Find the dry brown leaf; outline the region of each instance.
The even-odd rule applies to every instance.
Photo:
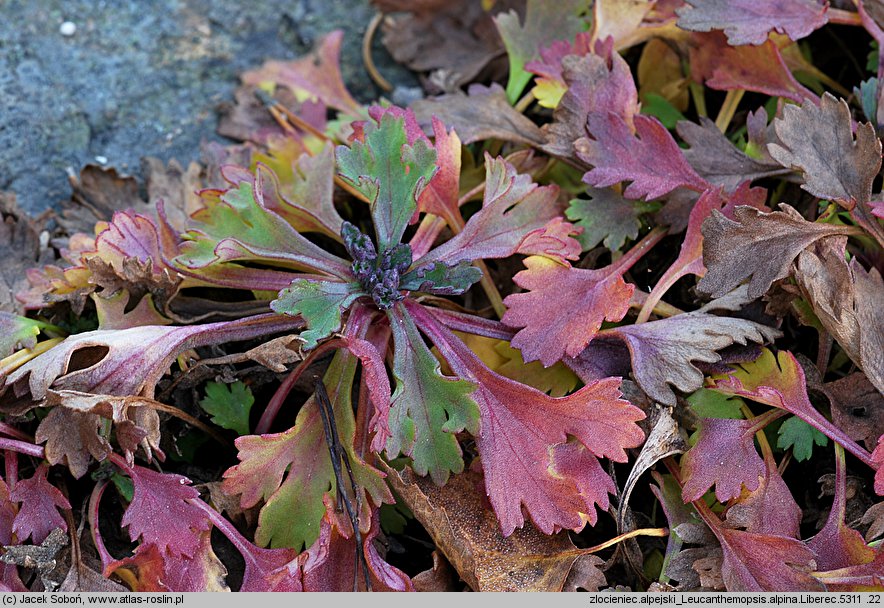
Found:
[[[884,534],[884,502],[879,502],[869,508],[861,518],[861,524],[869,526],[865,536],[866,541],[871,541]]]
[[[503,88],[496,84],[489,87],[475,85],[471,86],[467,95],[459,93],[417,101],[411,106],[422,126],[428,127],[433,116],[438,117],[446,126],[455,130],[465,145],[487,139],[496,139],[539,147],[545,143],[546,139],[540,128],[510,105]]]
[[[400,473],[381,462],[390,485],[422,524],[465,582],[475,591],[530,591],[557,592],[562,590],[569,574],[580,553],[564,532],[550,536],[542,534],[528,522],[506,539],[501,535],[499,523],[484,499],[482,478],[478,473],[470,471],[452,477],[444,487],[437,486],[428,478],[416,478],[408,468]]]
[[[754,299],[764,294],[773,282],[788,275],[793,261],[803,250],[819,239],[845,232],[845,226],[807,222],[798,211],[786,204],[780,204],[781,211],[766,213],[749,206],[740,206],[735,209],[733,221],[715,209],[702,225],[703,243],[703,260],[708,272],[696,287],[699,291],[718,297],[732,290],[749,277],[748,296]]]
[[[457,591],[456,583],[457,581],[456,574],[444,556],[437,550],[432,551],[433,567],[414,576],[412,580],[415,590],[419,592],[446,592]]]
[[[88,163],[80,172],[79,176],[70,175],[69,179],[73,191],[71,200],[62,202],[62,212],[58,222],[70,234],[79,233],[92,234],[95,222],[101,220],[110,220],[115,211],[129,209],[149,213],[151,208],[140,198],[138,184],[134,177],[122,174],[112,167],[107,168]]]
[[[884,318],[880,313],[880,306],[884,299],[884,282],[876,269],[866,272],[855,258],[848,264],[845,258],[846,237],[826,239],[800,253],[794,267],[794,277],[819,320],[852,360],[864,371],[868,379],[879,391],[884,392],[884,359],[881,355],[884,350]]]
[[[833,422],[853,440],[863,442],[868,450],[872,451],[876,447],[878,439],[884,432],[884,395],[876,389],[862,372],[856,372],[843,378],[823,385],[822,390],[830,400]]]
[[[562,591],[567,592],[576,592],[580,590],[588,592],[597,592],[608,584],[605,575],[602,570],[605,563],[600,557],[593,555],[581,555],[575,562],[566,580]]]
[[[203,187],[202,178],[203,169],[197,162],[191,162],[185,170],[177,160],[173,159],[166,164],[154,157],[142,158],[142,170],[144,174],[149,204],[153,204],[162,198],[167,219],[176,231],[185,232],[189,216],[203,206],[197,191]]]
[[[720,549],[714,549],[706,556],[695,561],[692,566],[695,572],[699,575],[700,585],[703,588],[718,591],[726,590],[722,575],[723,555]]]
[[[28,217],[18,206],[14,194],[0,192],[0,261],[0,311],[15,313],[21,312],[21,305],[16,299],[16,294],[28,290],[29,284],[25,272],[38,265],[41,255],[40,235],[42,224]]]

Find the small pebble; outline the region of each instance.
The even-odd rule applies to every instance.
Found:
[[[73,36],[76,32],[77,28],[76,24],[70,21],[65,21],[67,22],[62,23],[59,29],[59,31],[62,36],[69,37]]]
[[[107,157],[103,156],[95,156],[94,158],[96,162],[102,165],[106,165],[108,161]]]

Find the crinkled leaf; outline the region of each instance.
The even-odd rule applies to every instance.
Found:
[[[383,251],[398,244],[409,222],[417,209],[417,199],[436,170],[436,153],[422,137],[410,144],[405,125],[405,119],[386,112],[377,124],[371,121],[364,124],[364,141],[353,141],[349,147],[339,146],[336,152],[339,174],[367,197],[370,202],[378,243],[378,250]]]
[[[233,431],[240,435],[245,435],[249,433],[249,416],[251,408],[254,403],[254,397],[249,387],[239,380],[229,385],[219,382],[207,382],[205,389],[206,396],[199,403],[202,409],[210,415],[214,424]]]
[[[470,217],[461,232],[417,261],[415,265],[419,267],[435,261],[443,261],[451,265],[464,260],[503,258],[514,255],[533,231],[544,228],[549,222],[562,214],[557,202],[558,188],[554,186],[538,186],[529,175],[517,173],[515,168],[500,157],[493,159],[485,155],[486,184],[482,209]]]
[[[625,282],[621,275],[626,269],[615,264],[598,270],[589,270],[569,267],[538,257],[532,257],[525,260],[526,269],[514,276],[515,283],[528,291],[508,296],[504,301],[508,309],[503,318],[504,323],[520,329],[510,343],[521,351],[526,361],[540,360],[546,367],[567,356],[576,358],[596,335],[604,319],[614,322],[620,321],[628,310],[634,286]],[[568,310],[570,314],[561,314],[561,310]]]
[[[868,450],[874,450],[878,439],[884,432],[884,395],[868,379],[862,372],[855,372],[835,381],[823,384],[821,389],[830,400],[832,419],[836,426],[843,429],[853,440],[863,443]]]
[[[708,183],[696,173],[686,160],[682,152],[668,131],[656,118],[644,115],[634,115],[635,135],[621,116],[612,112],[592,112],[588,118],[588,130],[593,139],[583,138],[574,143],[578,158],[594,167],[583,178],[585,182],[597,187],[610,186],[622,181],[633,182],[623,191],[626,198],[656,198],[682,187],[701,192],[707,189]]]
[[[714,30],[723,30],[730,45],[736,46],[748,44],[759,45],[767,41],[770,32],[775,31],[788,35],[793,41],[807,36],[827,22],[826,5],[814,0],[776,0],[765,2],[758,2],[754,0],[687,0],[687,6],[677,10],[679,17],[677,25],[685,30],[707,32]]]
[[[638,97],[633,77],[627,62],[617,53],[584,54],[577,56],[564,57],[561,61],[562,77],[567,88],[554,113],[554,120],[546,129],[547,141],[543,149],[551,154],[576,161],[574,142],[586,135],[587,120],[590,113],[614,112],[620,116],[629,128],[633,129],[633,116],[638,113]],[[603,50],[597,47],[597,52]]]
[[[731,192],[742,182],[780,175],[787,172],[776,163],[766,158],[753,158],[741,151],[715,126],[714,122],[706,117],[700,117],[700,124],[682,120],[677,123],[677,133],[691,147],[683,152],[686,159],[701,176],[712,184],[723,187]]]
[[[446,131],[444,123],[434,115],[431,120],[434,134],[434,146],[436,153],[436,161],[437,169],[418,199],[418,211],[432,214],[445,218],[448,222],[459,214],[459,191],[461,168],[461,141],[457,134],[454,130]]]
[[[340,72],[340,53],[343,31],[337,30],[324,36],[309,55],[293,61],[268,61],[259,69],[246,72],[241,77],[245,84],[264,86],[270,84],[288,87],[301,99],[305,97],[317,99],[324,104],[354,116],[360,115],[362,107],[350,94],[347,90]]]
[[[601,243],[611,251],[617,251],[622,247],[627,239],[635,239],[638,235],[641,226],[640,215],[654,209],[651,204],[628,200],[612,189],[587,188],[588,199],[577,198],[571,201],[566,213],[567,217],[578,226],[583,228],[583,232],[576,237],[585,252]]]
[[[562,0],[554,4],[538,0],[528,0],[524,21],[522,24],[517,13],[512,11],[496,16],[495,22],[508,53],[510,69],[506,92],[509,103],[515,103],[530,80],[531,74],[525,71],[525,64],[539,56],[539,49],[549,45],[552,41],[563,39],[570,41],[584,27],[578,15],[586,9],[586,0]]]
[[[845,258],[846,237],[823,239],[813,247],[809,247],[798,255],[793,272],[796,280],[817,318],[848,355],[865,373],[868,378],[880,391],[884,392],[884,359],[881,355],[884,350],[884,319],[880,313],[880,307],[884,299],[884,283],[877,269],[865,270],[855,258],[848,263]]]
[[[112,395],[141,395],[152,398],[157,383],[180,353],[192,348],[231,341],[251,339],[297,327],[299,322],[278,315],[268,314],[235,321],[189,326],[148,326],[117,330],[96,330],[70,336],[53,348],[19,368],[7,377],[6,385],[16,384],[17,395],[30,389],[31,396],[38,400],[45,397],[50,387],[65,390],[76,390]]]
[[[447,126],[454,129],[465,144],[488,139],[494,139],[540,147],[545,141],[542,130],[523,114],[514,109],[507,100],[505,91],[496,83],[488,87],[474,83],[468,90],[468,94],[457,93],[416,101],[412,107],[422,125],[429,125],[433,115]]]
[[[581,228],[565,221],[560,217],[554,217],[547,224],[528,233],[520,244],[515,253],[528,256],[536,255],[549,258],[563,264],[568,260],[576,260],[580,257],[581,249],[580,243],[575,238],[580,234]]]
[[[193,215],[193,227],[186,233],[181,255],[175,261],[194,271],[217,264],[239,261],[262,262],[274,265],[282,265],[298,270],[318,270],[342,277],[349,277],[349,264],[309,241],[294,228],[284,216],[273,209],[281,204],[277,193],[278,181],[269,169],[259,171],[254,175],[242,169],[225,167],[224,178],[231,186],[222,190],[205,190],[200,193],[205,207]]]
[[[468,381],[446,377],[441,374],[439,362],[425,344],[408,312],[398,305],[388,313],[395,347],[393,365],[393,373],[396,379],[396,388],[392,396],[389,419],[391,435],[385,448],[389,458],[401,453],[412,457],[414,470],[421,476],[429,473],[437,484],[444,485],[451,472],[458,473],[463,470],[463,459],[455,433],[466,429],[474,435],[478,433],[479,414],[476,403],[470,396],[475,387]]]
[[[813,452],[814,445],[823,446],[828,445],[828,438],[809,424],[796,416],[792,416],[783,422],[778,431],[777,447],[785,450],[791,448],[793,456],[797,462],[802,462],[810,459]]]
[[[787,105],[783,110],[783,116],[773,122],[781,143],[768,144],[770,155],[784,166],[801,171],[805,178],[804,189],[821,198],[845,201],[850,205],[868,203],[872,193],[872,183],[881,168],[881,143],[870,123],[857,124],[855,139],[852,129],[851,113],[846,102],[826,93],[818,104],[806,100],[801,106]]]
[[[734,219],[730,219],[715,209],[702,225],[703,245],[703,261],[708,271],[696,288],[702,292],[718,297],[734,289],[744,280],[749,278],[749,296],[754,298],[763,295],[775,281],[787,276],[793,261],[802,250],[821,238],[841,233],[845,228],[836,225],[808,222],[792,207],[781,203],[781,211],[766,213],[750,206],[739,206],[734,211]],[[760,263],[746,264],[746,259],[756,260]],[[739,257],[733,254],[739,250]]]
[[[4,358],[20,348],[32,348],[36,343],[36,339],[45,323],[19,316],[0,310],[0,359]]]
[[[538,52],[539,58],[529,62],[525,65],[525,69],[535,75],[535,85],[532,91],[539,105],[553,109],[557,107],[563,95],[569,89],[563,76],[565,58],[569,56],[583,56],[589,54],[593,48],[591,32],[578,32],[575,37],[573,43],[566,40],[555,40],[548,47],[540,48]]]
[[[413,270],[404,275],[401,280],[400,289],[442,295],[458,295],[463,293],[482,278],[482,271],[472,265],[468,260],[462,260],[454,264],[447,264],[443,262],[436,262]]]
[[[754,434],[756,429],[752,420],[719,419],[708,418],[703,420],[698,442],[682,457],[681,466],[684,478],[683,497],[686,502],[698,500],[714,485],[717,499],[722,503],[740,495],[743,484],[751,492],[759,487],[759,479],[765,475],[765,467],[763,459],[758,455],[754,445]]]
[[[35,435],[35,442],[45,444],[45,458],[51,464],[66,464],[74,477],[79,479],[86,473],[93,459],[101,461],[106,458],[112,449],[107,439],[100,434],[103,424],[100,417],[96,414],[80,412],[63,407],[54,407],[41,422]]]
[[[360,285],[355,282],[318,281],[307,279],[295,279],[290,286],[280,292],[278,298],[271,303],[271,308],[277,313],[300,317],[306,324],[307,329],[299,335],[305,342],[305,349],[315,348],[319,341],[327,337],[341,328],[343,312],[358,298],[364,294]]]
[[[723,34],[716,32],[708,34],[693,34],[690,49],[690,66],[693,80],[716,90],[734,90],[743,89],[773,96],[783,97],[800,103],[806,99],[817,100],[816,96],[797,81],[789,70],[777,45],[770,40],[759,46],[729,46]]]
[[[337,492],[335,478],[316,397],[311,397],[299,411],[294,427],[282,433],[244,436],[236,440],[240,463],[224,472],[224,492],[230,495],[241,494],[241,506],[248,508],[265,501],[260,512],[255,540],[261,546],[301,548],[311,546],[320,535],[320,525],[326,510],[323,499],[327,495],[333,499]],[[378,504],[392,500],[378,471],[368,465],[356,451],[354,445],[355,422],[351,400],[352,386],[357,360],[345,350],[338,350],[324,378],[332,405],[341,442],[349,457],[364,509],[367,509],[366,492]]]
[[[468,471],[455,476],[441,489],[425,479],[417,478],[408,468],[400,472],[386,468],[389,482],[430,534],[436,544],[448,558],[462,579],[476,592],[505,591],[534,591],[557,592],[561,590],[577,558],[573,544],[564,531],[550,536],[541,533],[528,522],[508,537],[502,536],[494,513],[487,508],[482,491],[483,478],[476,472]]]
[[[625,448],[638,446],[645,437],[635,422],[645,417],[641,410],[619,398],[620,379],[610,378],[589,384],[568,397],[556,398],[494,373],[449,330],[418,304],[414,303],[408,309],[457,374],[475,383],[473,397],[479,405],[481,421],[477,442],[484,472],[486,491],[506,537],[525,522],[523,507],[537,528],[548,535],[558,528],[581,529],[587,521],[595,523],[595,503],[606,509],[609,504],[607,494],[616,490],[597,460],[605,457],[621,462],[626,460]]]
[[[19,480],[11,491],[9,497],[12,501],[21,503],[13,521],[12,529],[21,543],[29,538],[36,544],[41,543],[57,527],[67,531],[67,523],[57,509],[70,510],[71,506],[63,494],[47,480],[48,468],[47,464],[41,464],[30,478]]]
[[[40,237],[42,226],[30,218],[18,206],[14,195],[3,193],[0,196],[0,259],[4,260],[0,268],[0,310],[9,313],[19,313],[20,306],[16,296],[28,289],[28,280],[26,272],[38,264],[41,256]],[[42,293],[40,296],[38,308],[42,303]]]

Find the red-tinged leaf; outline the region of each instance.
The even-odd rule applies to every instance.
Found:
[[[819,239],[844,232],[844,227],[830,224],[808,222],[792,207],[781,203],[781,211],[766,213],[750,206],[742,206],[735,208],[732,220],[716,210],[703,222],[701,230],[703,237],[703,260],[708,271],[696,288],[702,292],[719,297],[731,291],[749,277],[748,296],[755,299],[767,292],[773,282],[787,276],[794,260],[800,252]],[[763,261],[763,263],[747,264],[746,259]],[[739,251],[741,255],[735,256],[734,251]]]
[[[877,467],[874,479],[874,490],[876,494],[880,496],[884,495],[884,435],[878,438],[878,443],[872,454],[872,460]]]
[[[415,262],[414,267],[420,267],[440,260],[450,265],[465,260],[504,258],[515,254],[529,237],[534,241],[537,235],[531,236],[534,231],[545,228],[549,222],[561,215],[561,209],[557,203],[558,191],[557,186],[538,186],[529,175],[519,174],[513,166],[500,157],[492,159],[490,155],[485,155],[486,184],[482,209],[470,217],[460,233]],[[571,244],[565,244],[566,251]]]
[[[846,102],[826,93],[818,104],[806,100],[801,106],[789,105],[783,109],[783,117],[774,120],[774,126],[781,143],[768,144],[768,149],[772,157],[785,166],[802,172],[805,178],[804,189],[821,198],[841,200],[850,209],[855,204],[867,204],[871,197],[873,181],[881,167],[881,144],[871,123],[857,124],[855,141],[850,110]]]
[[[275,549],[265,549],[257,546],[249,541],[230,523],[222,517],[219,513],[202,501],[196,500],[191,503],[202,510],[220,532],[225,535],[241,554],[244,561],[243,579],[239,591],[246,592],[298,592],[302,591],[301,572],[297,551],[289,548]]]
[[[612,112],[594,112],[589,114],[587,128],[593,139],[583,138],[574,143],[578,158],[594,167],[582,179],[595,187],[606,187],[625,180],[633,182],[623,191],[627,198],[658,198],[682,186],[702,193],[709,187],[708,183],[695,172],[670,134],[657,118],[638,114],[634,117],[635,135],[621,116]]]
[[[645,320],[653,307],[680,278],[691,274],[702,278],[706,273],[706,268],[703,262],[703,236],[701,229],[706,219],[715,211],[722,211],[722,205],[725,205],[723,214],[727,217],[732,217],[734,208],[740,205],[746,205],[759,209],[765,209],[764,204],[768,192],[762,188],[749,188],[749,182],[743,182],[732,195],[726,197],[721,189],[711,189],[704,192],[696,202],[689,215],[688,224],[678,257],[660,278],[642,308],[641,321]]]
[[[130,538],[134,541],[140,539],[143,544],[156,545],[163,556],[178,557],[194,557],[201,548],[201,532],[209,530],[211,525],[204,512],[188,501],[199,497],[199,492],[190,485],[190,480],[185,477],[170,473],[160,473],[137,465],[129,466],[115,457],[114,462],[123,469],[133,482],[134,492],[132,501],[122,517],[122,525],[129,528]]]
[[[555,40],[548,47],[540,48],[538,52],[539,58],[529,62],[525,65],[525,69],[536,76],[533,92],[541,106],[556,109],[562,96],[568,88],[563,75],[564,68],[563,63],[567,56],[583,56],[589,54],[592,49],[592,37],[590,32],[577,32],[573,42],[565,40]]]
[[[15,545],[13,529],[14,522],[17,512],[16,507],[11,499],[9,488],[4,480],[0,477],[0,544],[6,546]],[[0,567],[0,589],[7,591],[23,592],[28,590],[19,579],[17,567],[13,564],[3,563]]]
[[[814,571],[814,554],[803,542],[783,536],[760,534],[714,526],[713,531],[720,540],[723,552],[722,578],[728,591],[752,592],[767,591],[822,591],[826,588],[808,572]]]
[[[687,0],[688,5],[676,11],[679,16],[678,26],[689,31],[709,32],[713,30],[723,30],[730,45],[737,46],[749,44],[760,45],[767,41],[769,33],[773,31],[788,35],[793,41],[807,36],[826,23],[828,19],[826,13],[828,5],[817,0],[770,0],[766,2],[757,2],[753,0]]]
[[[525,69],[526,63],[538,57],[540,48],[547,46],[553,41],[562,39],[570,40],[583,29],[581,20],[577,17],[586,7],[586,3],[581,0],[561,0],[553,5],[542,0],[528,0],[523,23],[520,23],[519,15],[513,10],[495,16],[495,23],[506,48],[509,59],[509,76],[506,91],[509,102],[515,103],[532,76]]]
[[[50,387],[60,389],[111,395],[142,395],[152,399],[156,384],[179,354],[188,349],[231,341],[246,340],[298,327],[302,322],[279,315],[267,314],[236,321],[190,326],[148,326],[119,330],[98,330],[77,334],[67,338],[60,344],[19,368],[6,379],[6,385],[15,385],[16,393],[20,395],[29,390],[34,400],[44,399]]]
[[[770,342],[782,334],[777,330],[745,319],[717,316],[701,311],[695,311],[656,321],[634,325],[625,325],[602,331],[599,337],[616,337],[625,342],[631,357],[633,374],[641,388],[656,401],[672,406],[676,405],[676,397],[669,384],[684,393],[690,393],[702,387],[704,373],[692,362],[715,363],[722,359],[717,352],[733,344],[761,343]]]
[[[554,120],[546,129],[547,142],[543,149],[551,154],[576,161],[574,142],[586,136],[587,120],[591,112],[615,112],[624,122],[630,131],[634,130],[633,116],[638,113],[638,96],[631,70],[625,60],[617,53],[605,53],[602,47],[596,44],[596,54],[574,53],[581,55],[564,58],[561,63],[562,77],[567,88],[554,113]]]
[[[729,46],[723,34],[715,32],[710,34],[694,34],[691,45],[690,62],[693,80],[718,90],[732,90],[743,89],[773,96],[783,97],[800,103],[806,99],[817,100],[816,95],[798,83],[789,70],[777,46],[770,40],[759,46]]]
[[[19,541],[23,542],[29,538],[36,544],[42,543],[45,538],[57,527],[67,531],[67,523],[57,509],[70,510],[71,506],[63,494],[47,481],[48,466],[42,463],[31,478],[17,481],[9,496],[12,501],[21,503],[18,512],[13,521],[12,529]]]
[[[106,565],[103,573],[105,577],[109,577],[119,570],[124,569],[128,571],[129,584],[135,592],[168,592],[169,590],[163,580],[165,572],[165,558],[155,545],[143,544],[136,548],[134,555],[118,560],[113,561]]]
[[[422,476],[429,474],[437,484],[444,485],[450,473],[460,473],[464,466],[461,449],[455,434],[464,430],[477,434],[479,421],[476,403],[470,396],[474,387],[467,381],[442,375],[440,363],[425,344],[409,314],[399,305],[388,312],[395,347],[393,363],[393,372],[396,379],[396,388],[391,400],[389,417],[390,435],[386,445],[386,453],[391,458],[401,453],[411,457],[415,471]]]
[[[334,148],[329,142],[320,151],[312,156],[300,147],[292,151],[270,147],[270,156],[255,155],[255,180],[261,182],[258,187],[263,192],[265,206],[287,220],[292,227],[299,232],[319,232],[340,241],[342,219],[334,206],[334,177],[335,169]]]
[[[409,311],[458,375],[475,383],[476,387],[473,397],[479,405],[481,424],[477,442],[482,461],[487,492],[505,536],[524,523],[523,506],[537,528],[548,534],[562,528],[580,530],[586,522],[595,523],[595,504],[607,505],[607,492],[611,489],[596,459],[605,457],[621,462],[626,460],[625,448],[638,446],[645,437],[635,422],[645,417],[643,412],[620,398],[619,379],[611,378],[589,384],[570,396],[556,398],[492,372],[472,351],[417,303],[408,305]],[[566,443],[569,437],[575,438],[579,443]]]
[[[867,564],[875,560],[876,551],[867,545],[862,535],[858,531],[848,527],[845,521],[847,498],[847,475],[844,451],[836,446],[835,493],[831,510],[824,526],[814,537],[807,541],[807,545],[816,555],[817,571],[836,570],[852,566]]]
[[[420,100],[413,103],[412,107],[421,124],[426,128],[431,122],[431,118],[435,116],[448,127],[454,129],[466,144],[489,139],[495,139],[533,146],[543,146],[545,139],[543,133],[539,127],[523,114],[513,108],[507,100],[504,90],[497,83],[488,87],[478,84],[472,84],[468,90],[468,94],[458,93]]]
[[[528,292],[509,295],[504,301],[508,309],[503,318],[504,323],[520,329],[510,343],[521,351],[526,362],[539,360],[547,367],[567,356],[572,357],[579,355],[594,337],[605,319],[612,322],[620,321],[628,311],[634,285],[624,282],[622,275],[626,268],[617,264],[596,270],[573,268],[539,257],[525,259],[526,269],[515,275],[514,281]],[[570,314],[562,315],[561,310],[568,310]]]
[[[793,274],[808,302],[822,325],[844,350],[847,355],[865,372],[866,376],[879,391],[884,392],[884,359],[881,355],[884,350],[884,318],[880,313],[880,306],[884,299],[884,283],[877,269],[865,270],[854,257],[848,264],[846,260],[846,237],[834,237],[824,239],[800,253],[793,268]]]
[[[731,526],[741,528],[753,533],[784,536],[795,538],[799,537],[802,512],[785,483],[772,457],[765,456],[765,473],[757,488],[727,510],[727,523]]]
[[[717,499],[721,502],[726,502],[740,495],[743,484],[751,492],[759,487],[759,479],[765,477],[765,464],[754,447],[754,435],[757,430],[752,420],[705,418],[702,423],[698,442],[682,457],[681,466],[684,477],[682,496],[685,502],[699,500],[714,484]]]
[[[224,492],[230,495],[241,494],[240,503],[245,509],[264,501],[259,517],[255,541],[262,546],[301,548],[312,545],[318,537],[325,510],[324,497],[337,495],[336,483],[319,410],[315,397],[311,397],[299,411],[294,427],[283,433],[243,436],[236,440],[240,463],[224,472]],[[364,510],[368,508],[368,494],[376,504],[393,501],[379,472],[364,461],[354,448],[355,423],[351,399],[353,379],[356,371],[357,359],[344,350],[338,350],[324,378],[333,407],[339,436],[350,460]]]
[[[763,349],[761,357],[752,362],[740,364],[738,370],[731,373],[724,379],[718,379],[713,387],[723,392],[740,396],[784,410],[797,416],[840,445],[867,464],[874,467],[871,456],[842,430],[834,425],[814,408],[808,397],[804,371],[793,354],[787,351],[781,351],[775,356],[769,349]]]
[[[218,592],[231,591],[226,583],[227,569],[214,552],[211,543],[211,530],[199,533],[199,546],[195,555],[191,557],[177,557],[166,555],[164,559],[164,573],[163,582],[170,591],[177,592]]]
[[[231,185],[225,189],[201,191],[204,208],[193,214],[192,228],[184,234],[185,241],[175,262],[193,271],[222,264],[221,268],[238,267],[228,263],[240,261],[257,262],[299,270],[316,270],[347,279],[351,278],[349,264],[344,260],[326,251],[300,234],[284,216],[274,210],[285,203],[281,201],[272,171],[260,169],[255,176],[240,168],[228,166],[223,169],[224,178]],[[205,280],[215,279],[211,274]]]
[[[730,193],[743,182],[781,175],[790,172],[765,155],[760,158],[752,158],[736,147],[715,125],[713,121],[705,117],[700,117],[700,124],[687,121],[678,121],[676,128],[679,136],[692,147],[682,153],[694,169],[705,179],[715,185],[724,187]]]
[[[433,115],[432,121],[437,170],[420,195],[417,203],[419,212],[434,214],[448,220],[459,217],[459,190],[461,167],[461,142],[455,130],[446,131],[445,126],[440,119]]]
[[[241,77],[245,84],[260,86],[269,83],[290,88],[296,96],[308,95],[331,107],[353,116],[359,116],[362,112],[362,107],[350,94],[347,90],[340,72],[340,53],[343,31],[336,30],[323,37],[309,55],[298,60],[286,62],[278,61],[268,61],[259,69],[246,72]]]
[[[580,243],[575,237],[579,235],[582,229],[564,220],[560,217],[555,217],[543,227],[528,233],[520,245],[516,253],[529,256],[543,256],[554,260],[562,264],[567,264],[566,260],[576,260],[580,257],[581,249]]]
[[[354,557],[356,553],[356,543],[352,534],[346,535],[327,517],[322,520],[320,536],[314,544],[300,556],[303,574],[303,590],[310,592],[326,591],[335,592],[353,591],[355,585],[358,590],[366,590],[361,563],[357,572]],[[371,515],[371,526],[362,539],[362,547],[368,569],[372,591],[399,592],[414,591],[412,581],[407,575],[389,564],[379,554],[374,542],[380,530],[378,522],[378,513],[376,509]]]

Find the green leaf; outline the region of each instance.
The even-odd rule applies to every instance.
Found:
[[[378,242],[378,251],[384,251],[399,243],[406,228],[417,208],[417,200],[425,185],[435,172],[436,153],[422,138],[417,138],[413,144],[409,144],[404,118],[398,118],[388,113],[382,116],[379,125],[369,120],[364,127],[364,142],[354,141],[350,147],[340,146],[336,150],[339,175],[369,199]]]
[[[513,10],[495,16],[495,22],[509,56],[509,77],[506,89],[508,99],[511,104],[515,103],[532,77],[524,68],[525,64],[532,60],[539,58],[539,51],[558,39],[573,42],[575,35],[584,29],[584,22],[578,16],[586,10],[588,4],[587,0],[559,0],[553,3],[546,0],[528,0],[525,15],[524,24],[520,23],[518,14]]]
[[[278,313],[294,316],[301,315],[308,328],[299,335],[305,342],[304,348],[309,350],[317,346],[318,341],[340,329],[342,322],[342,312],[355,300],[364,294],[360,285],[356,282],[317,281],[308,279],[295,279],[289,287],[280,291],[278,298],[271,303],[271,309]]]
[[[814,444],[822,447],[827,445],[829,439],[818,430],[796,416],[792,416],[784,421],[779,430],[779,436],[777,442],[778,447],[785,450],[791,447],[793,456],[797,462],[802,462],[811,458]]]
[[[740,408],[744,405],[743,399],[723,394],[717,391],[701,388],[689,396],[686,400],[699,418],[739,419],[744,418]]]
[[[455,264],[447,264],[443,262],[436,262],[430,265],[415,269],[405,274],[402,278],[400,284],[400,289],[412,291],[417,291],[441,295],[459,295],[468,290],[472,285],[480,280],[482,276],[482,272],[465,259]]]
[[[132,502],[134,495],[134,485],[131,479],[119,473],[114,473],[110,479],[117,489],[123,499],[128,503]]]
[[[20,347],[25,348],[32,348],[36,343],[36,337],[47,324],[41,322],[16,315],[0,310],[0,359],[4,358],[12,353]]]
[[[249,416],[251,408],[254,403],[254,397],[249,387],[239,380],[229,385],[218,382],[208,382],[205,389],[206,397],[199,402],[203,410],[210,414],[213,423],[223,428],[235,431],[240,435],[245,435],[249,433]]]
[[[583,227],[583,233],[576,237],[585,251],[596,246],[601,242],[611,251],[618,251],[628,239],[635,239],[638,235],[641,224],[639,216],[656,208],[655,204],[627,199],[611,189],[598,189],[589,187],[587,191],[589,199],[573,199],[566,211],[567,218],[577,225]]]
[[[674,129],[677,123],[688,119],[665,98],[658,94],[654,93],[649,93],[643,96],[643,102],[640,113],[657,117],[663,125],[668,129]]]
[[[471,382],[446,377],[441,374],[440,364],[422,339],[413,321],[400,303],[388,312],[394,340],[393,372],[396,380],[396,387],[392,396],[389,423],[391,435],[386,446],[387,457],[393,458],[401,453],[411,456],[415,472],[422,477],[429,473],[436,484],[443,485],[451,473],[460,473],[464,466],[462,455],[455,433],[466,429],[473,434],[478,434],[479,412],[477,404],[470,396],[476,388]]]
[[[243,436],[236,440],[240,463],[225,472],[224,491],[230,495],[241,494],[241,504],[245,509],[263,502],[254,539],[260,546],[289,547],[299,550],[312,545],[319,536],[321,523],[326,511],[324,496],[334,504],[337,492],[335,476],[315,395],[311,397],[298,412],[294,427],[282,433]],[[340,441],[349,458],[362,507],[361,518],[370,517],[371,504],[391,503],[393,499],[381,473],[369,465],[354,449],[356,434],[352,391],[359,358],[340,348],[335,354],[323,378],[333,410]]]

